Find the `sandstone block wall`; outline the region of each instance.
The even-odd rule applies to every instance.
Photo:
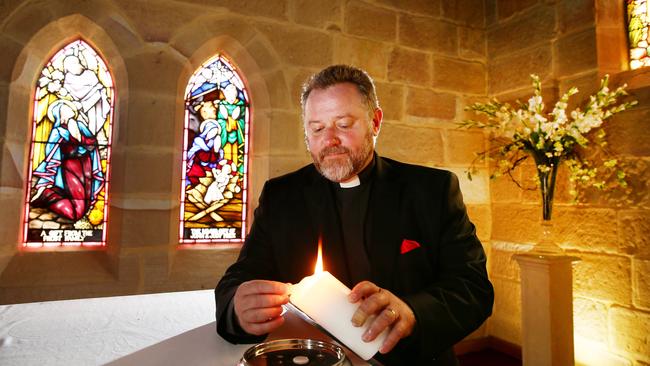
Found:
[[[240,69],[249,89],[253,109],[250,176],[250,217],[264,181],[297,168],[311,161],[304,147],[299,100],[300,86],[307,76],[331,63],[347,63],[363,67],[374,77],[386,118],[377,144],[380,154],[414,163],[448,168],[459,174],[470,213],[487,248],[490,236],[489,182],[484,178],[468,182],[462,173],[472,160],[474,151],[484,146],[482,133],[456,131],[454,123],[462,114],[466,101],[484,98],[487,93],[485,10],[483,1],[460,2],[453,6],[441,1],[315,1],[293,0],[253,1],[127,1],[117,0],[63,1],[10,1],[0,4],[0,45],[4,56],[0,64],[0,206],[9,208],[0,212],[0,302],[4,303],[194,289],[214,287],[224,270],[237,257],[238,247],[186,249],[178,247],[178,208],[184,88],[191,73],[216,51],[226,53]],[[57,49],[80,35],[103,54],[116,80],[116,100],[108,242],[106,251],[24,252],[19,249],[26,160],[29,149],[31,93],[42,66]],[[484,335],[484,327],[476,336]]]
[[[575,268],[574,303],[577,354],[589,365],[588,356],[609,365],[642,365],[650,362],[647,350],[650,316],[650,211],[647,178],[649,172],[648,109],[650,79],[646,71],[625,72],[625,38],[621,0],[279,0],[265,1],[119,0],[25,1],[0,2],[0,204],[0,303],[211,288],[237,255],[238,247],[184,249],[177,246],[179,174],[184,88],[191,73],[214,52],[225,52],[241,70],[250,90],[253,108],[250,180],[251,213],[264,181],[304,165],[310,160],[304,148],[298,97],[301,83],[308,75],[331,63],[349,63],[365,68],[375,79],[386,118],[378,142],[378,153],[413,163],[446,168],[458,174],[470,215],[489,254],[489,268],[496,291],[494,315],[474,336],[490,335],[518,344],[521,338],[519,270],[509,256],[537,241],[536,227],[541,213],[537,191],[522,191],[506,179],[490,180],[487,165],[469,182],[463,172],[486,143],[482,133],[456,130],[454,122],[470,117],[463,107],[490,96],[509,101],[530,96],[529,73],[541,75],[545,100],[551,100],[574,85],[580,88],[574,106],[595,90],[602,75],[610,72],[613,84],[626,82],[641,106],[616,118],[608,129],[610,148],[627,164],[632,193],[624,197],[590,193],[577,205],[570,205],[565,172],[561,172],[555,208],[556,238],[565,249],[583,259]],[[20,252],[19,245],[30,123],[31,94],[39,72],[53,52],[79,35],[99,49],[113,71],[117,90],[108,245],[106,251]],[[520,179],[534,176],[531,165],[515,173]]]
[[[649,362],[648,339],[650,312],[645,297],[648,293],[648,217],[650,217],[647,180],[649,155],[648,150],[648,104],[646,100],[650,84],[645,70],[625,71],[624,31],[622,2],[601,0],[529,1],[494,0],[487,9],[488,94],[505,101],[525,100],[533,93],[528,74],[535,73],[542,77],[546,108],[573,85],[581,89],[569,108],[577,107],[598,88],[600,78],[608,72],[611,76],[612,87],[628,83],[630,94],[641,103],[638,107],[608,122],[609,147],[625,165],[632,191],[629,195],[588,192],[575,205],[571,203],[566,171],[560,172],[553,215],[555,240],[569,253],[582,259],[574,266],[574,323],[577,361],[581,365],[641,365]],[[495,312],[490,321],[488,331],[491,335],[517,343],[521,341],[519,268],[510,258],[516,251],[525,250],[538,239],[537,227],[541,216],[539,191],[521,191],[506,177],[490,182],[492,225],[491,273],[496,292]],[[514,175],[534,188],[535,170],[529,164]]]

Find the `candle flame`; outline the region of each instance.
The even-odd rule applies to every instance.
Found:
[[[321,273],[323,272],[323,268],[322,251],[322,244],[320,239],[319,238],[318,248],[318,252],[316,264],[314,269],[314,273],[316,274]]]

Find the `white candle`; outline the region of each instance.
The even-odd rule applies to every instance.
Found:
[[[311,318],[318,324],[334,336],[347,347],[365,360],[371,359],[383,343],[388,333],[385,329],[375,340],[368,342],[362,341],[362,336],[369,327],[375,317],[368,318],[362,327],[356,327],[352,324],[351,320],[360,303],[350,303],[347,298],[351,290],[328,272],[324,271],[304,278],[297,284],[292,286],[290,296],[290,302]]]

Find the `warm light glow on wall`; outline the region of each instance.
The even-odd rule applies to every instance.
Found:
[[[609,352],[607,344],[605,344],[591,340],[576,334],[574,334],[574,347],[575,361],[577,366],[620,366],[629,365],[629,361],[621,358]],[[603,328],[600,332],[607,332]]]

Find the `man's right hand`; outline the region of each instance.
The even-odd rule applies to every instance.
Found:
[[[252,280],[241,284],[237,289],[233,299],[234,303],[234,310],[239,324],[243,330],[252,335],[263,335],[269,333],[282,325],[285,319],[281,316],[283,310],[282,305],[288,303],[289,299],[288,293],[290,288],[287,284],[279,282],[262,280]]]

